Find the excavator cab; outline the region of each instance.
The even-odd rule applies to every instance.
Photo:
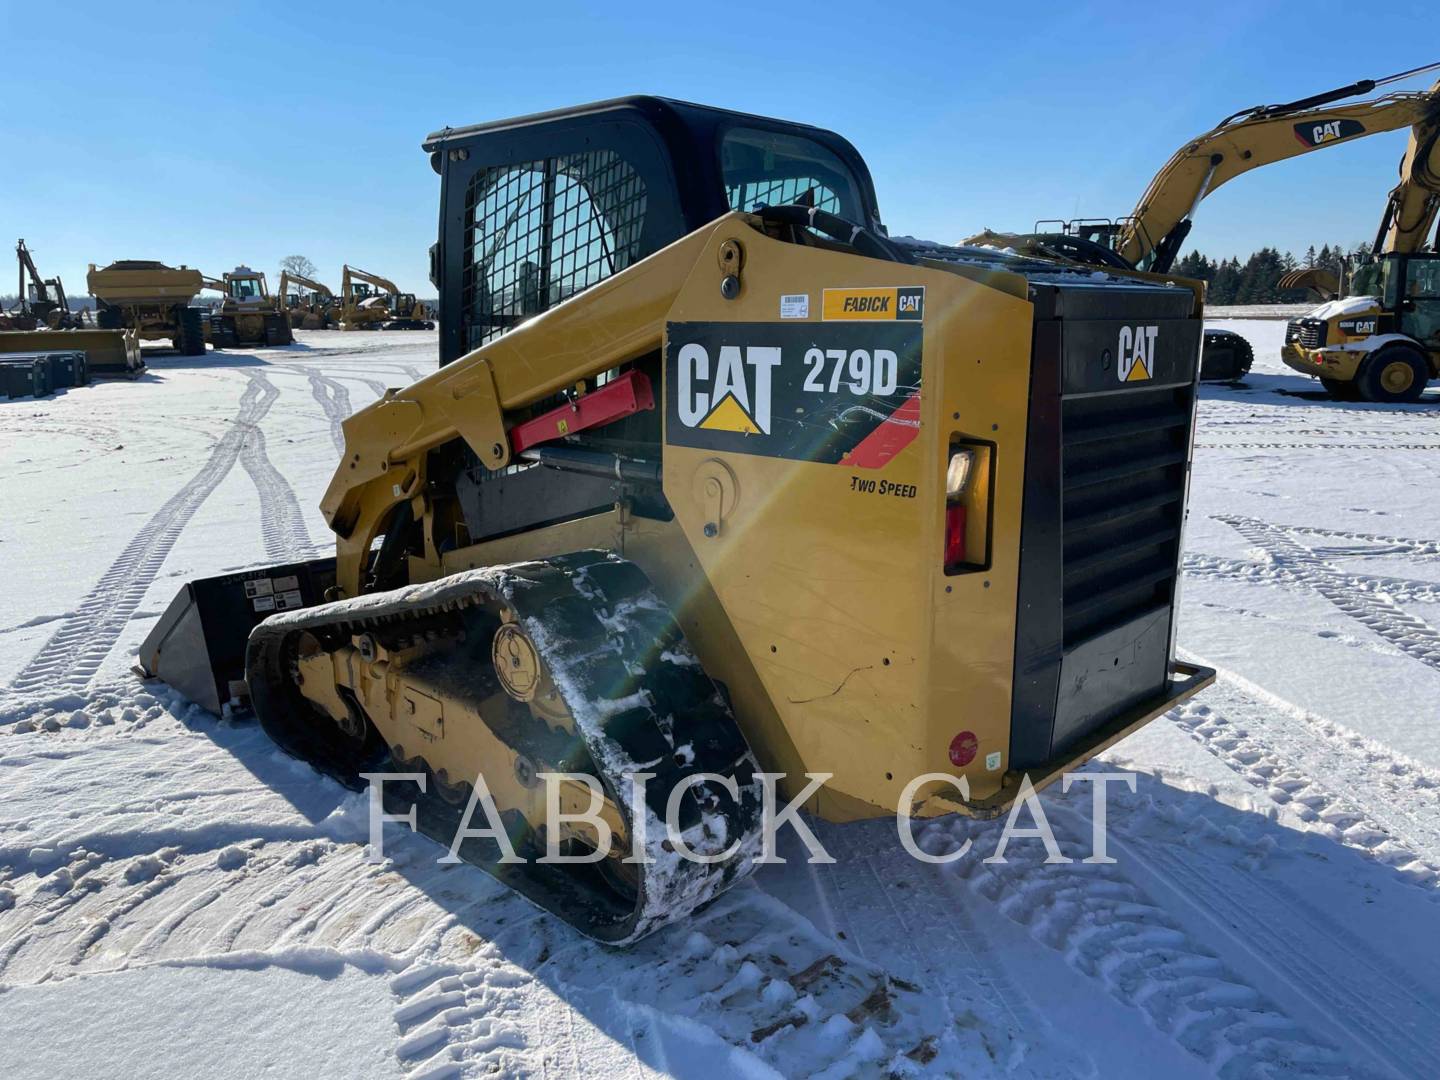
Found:
[[[831,822],[911,812],[993,816],[1203,688],[1215,673],[1177,661],[1173,649],[1203,313],[1198,285],[999,252],[888,238],[864,160],[840,135],[804,125],[645,96],[435,133],[422,144],[441,179],[440,229],[432,263],[440,298],[439,369],[344,421],[345,450],[320,506],[335,536],[335,557],[189,583],[142,645],[141,665],[212,709],[248,703],[278,745],[352,787],[379,770],[406,774],[394,812],[415,801],[418,827],[595,939],[622,945],[690,912],[748,873],[759,855],[765,780]],[[483,788],[505,828],[496,836],[456,838],[455,826]],[[547,792],[568,808],[597,807],[596,816],[550,820]]]

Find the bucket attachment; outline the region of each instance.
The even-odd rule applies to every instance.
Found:
[[[1307,267],[1286,273],[1277,282],[1277,287],[1282,290],[1306,288],[1311,290],[1323,301],[1333,300],[1340,295],[1339,281],[1334,273],[1323,268]]]
[[[252,628],[273,613],[308,607],[323,602],[326,590],[335,584],[335,559],[325,558],[304,562],[276,565],[188,582],[181,588],[140,647],[137,670],[146,677],[161,679],[204,708],[218,715],[228,706],[237,706],[248,701],[244,680],[246,644]]]
[[[91,378],[137,378],[146,371],[141,355],[138,330],[79,329],[50,331],[0,331],[0,354],[15,353],[42,353],[72,351],[83,351],[86,355],[88,372]]]

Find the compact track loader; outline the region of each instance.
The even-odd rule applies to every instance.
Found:
[[[520,861],[493,838],[466,838],[459,852],[595,939],[624,944],[696,908],[748,872],[758,853],[766,770],[785,799],[805,793],[808,773],[832,774],[805,805],[829,821],[895,814],[908,784],[914,813],[996,815],[1012,803],[1025,775],[1040,787],[1207,685],[1214,673],[1175,661],[1173,643],[1201,331],[1199,284],[886,238],[866,164],[848,142],[827,130],[642,96],[439,133],[424,142],[443,184],[432,275],[440,293],[440,369],[345,420],[345,453],[321,505],[336,536],[336,557],[189,583],[142,646],[141,665],[215,712],[248,702],[278,744],[352,787],[377,769],[419,774],[425,790],[386,783],[398,809],[417,802],[419,828],[448,845],[481,776]],[[589,806],[589,777],[604,792],[596,817],[548,829],[547,794],[568,811]],[[590,858],[575,864],[536,860],[551,850]]]

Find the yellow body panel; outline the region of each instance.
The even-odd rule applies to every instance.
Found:
[[[1354,380],[1360,365],[1368,354],[1361,351],[1309,349],[1292,343],[1282,346],[1281,359],[1289,367],[1303,374],[1335,380]]]
[[[924,773],[966,778],[973,807],[992,813],[1013,797],[1015,776],[1007,776],[1017,611],[1019,547],[1034,313],[1019,275],[883,261],[770,238],[745,214],[731,214],[345,421],[346,455],[321,504],[337,535],[338,597],[358,595],[369,554],[394,509],[406,502],[426,530],[425,553],[409,559],[409,581],[429,580],[461,570],[601,547],[633,560],[651,578],[711,676],[727,687],[741,727],[766,769],[787,774],[790,793],[803,787],[807,771],[833,774],[811,809],[832,821],[894,813],[905,784]],[[560,390],[666,347],[670,326],[770,328],[833,333],[843,308],[823,301],[825,289],[897,297],[923,288],[921,383],[917,435],[877,469],[745,452],[744,444],[720,453],[664,437],[663,483],[673,522],[627,516],[625,508],[488,542],[439,551],[457,526],[427,494],[427,454],[452,439],[464,439],[488,469],[511,464],[506,416]],[[955,439],[983,446],[978,484],[991,517],[969,521],[968,537],[983,567],[951,574],[944,568],[945,471]],[[915,801],[920,814],[963,810],[953,785],[932,783]],[[1072,752],[1076,762],[1155,715],[1123,716]],[[779,297],[808,293],[807,318],[778,321]],[[963,731],[973,736],[973,757],[961,767],[951,762],[951,742]],[[745,432],[718,405],[700,426]],[[722,295],[721,282],[739,261],[740,286]],[[883,320],[849,321],[847,332],[862,335]],[[657,405],[677,392],[658,386]]]

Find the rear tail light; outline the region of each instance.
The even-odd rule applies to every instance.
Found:
[[[966,518],[966,507],[962,504],[947,504],[944,561],[947,568],[965,562],[966,551],[965,540]]]
[[[967,517],[966,499],[970,492],[972,474],[975,463],[975,453],[968,449],[954,449],[947,467],[944,554],[944,564],[947,569],[959,566],[967,561],[966,537]]]
[[[947,469],[946,482],[946,490],[947,502],[953,502],[963,499],[968,490],[971,472],[974,465],[974,452],[968,449],[959,449],[952,452]]]

